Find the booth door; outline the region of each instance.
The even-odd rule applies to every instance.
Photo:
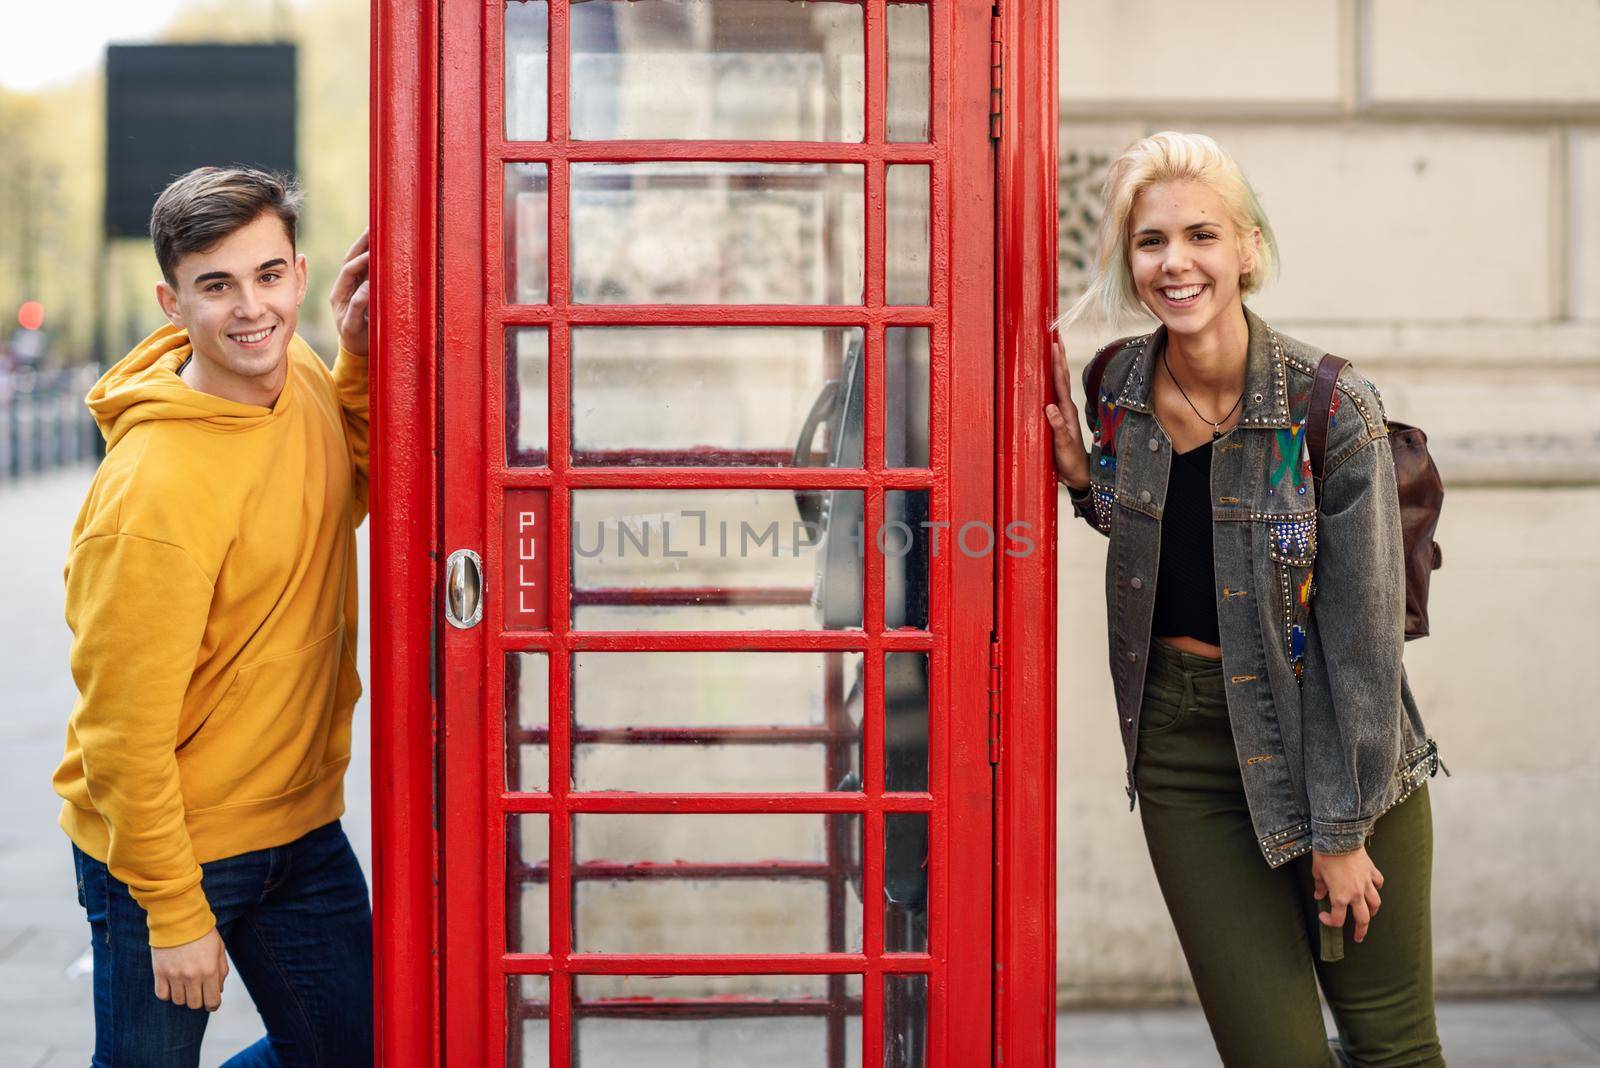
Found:
[[[989,137],[991,12],[986,3],[756,0],[446,0],[442,7],[440,392],[443,425],[440,785],[442,876],[439,947],[444,1062],[451,1065],[970,1067],[989,1062],[993,851],[988,689],[996,554],[1019,545],[993,528],[993,160]]]

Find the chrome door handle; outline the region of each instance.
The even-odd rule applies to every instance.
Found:
[[[482,561],[478,554],[468,549],[458,549],[449,555],[446,565],[445,614],[450,625],[460,629],[469,629],[481,621],[483,609],[483,584]]]

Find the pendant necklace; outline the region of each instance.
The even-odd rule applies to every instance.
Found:
[[[1163,351],[1161,355],[1162,364],[1172,382],[1197,416],[1212,427],[1212,441],[1218,440],[1222,435],[1221,424],[1226,421],[1238,407],[1244,395],[1243,390],[1234,403],[1219,420],[1213,421],[1207,418],[1194,404],[1171,371]]]

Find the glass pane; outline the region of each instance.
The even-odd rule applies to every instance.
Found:
[[[884,1068],[925,1068],[927,1061],[927,976],[922,974],[885,974],[884,979]]]
[[[506,888],[507,950],[514,953],[547,953],[549,949],[549,817],[544,814],[512,814],[506,820]]]
[[[889,490],[885,492],[884,523],[877,539],[878,547],[884,558],[885,598],[885,628],[889,630],[900,628],[924,629],[928,628],[929,596],[930,533],[928,513],[929,494],[927,490]]]
[[[550,982],[548,976],[538,975],[511,976],[507,981],[506,1043],[506,1064],[511,1068],[549,1068]]]
[[[860,1068],[862,976],[854,975],[622,976],[579,975],[573,979],[574,1061],[586,1068],[638,1068],[645,1065],[679,1068],[738,1068],[767,1064],[776,1068]]]
[[[928,948],[928,817],[926,813],[886,813],[885,818],[885,904],[884,923],[886,952],[926,952]]]
[[[803,953],[860,951],[861,943],[859,884],[859,817],[841,814],[579,814],[574,820],[574,949],[585,952],[654,953]]]
[[[688,792],[859,791],[862,654],[854,652],[673,652],[581,652],[574,654],[572,688],[575,785],[577,789]]]
[[[885,465],[896,468],[925,468],[929,466],[930,330],[925,327],[891,327],[885,331],[885,367],[886,385],[885,408]]]
[[[574,139],[705,139],[836,141],[859,142],[864,137],[864,30],[861,4],[844,2],[773,3],[769,0],[595,0],[571,6],[571,126]]]
[[[549,720],[548,698],[549,686],[548,655],[540,651],[506,654],[504,689],[506,770],[507,788],[513,791],[543,792],[548,790]]]
[[[861,164],[660,162],[652,163],[577,163],[571,167],[572,300],[582,303],[709,303],[860,304],[863,291],[864,184]]]
[[[885,661],[885,790],[892,792],[921,792],[928,790],[929,714],[929,687],[928,654],[924,652],[888,652]]]
[[[547,166],[543,163],[516,163],[505,166],[503,221],[506,301],[511,304],[543,304],[548,302],[548,193]]]
[[[505,138],[514,141],[542,141],[547,138],[548,92],[548,6],[545,0],[506,0],[504,31]]]
[[[886,137],[889,142],[927,142],[930,137],[930,73],[931,69],[929,5],[925,3],[902,4],[892,3],[887,6],[888,79],[887,84]]]
[[[572,444],[574,465],[810,466],[861,467],[863,446],[863,331],[857,327],[581,327],[572,332]]]
[[[862,625],[863,495],[859,490],[800,491],[740,490],[579,490],[572,495],[571,546],[573,626],[580,629],[789,629],[858,628]]]
[[[547,463],[549,346],[548,330],[544,327],[507,328],[505,339],[505,421],[507,464],[514,467],[542,466]]]
[[[888,165],[886,173],[886,302],[893,305],[925,305],[929,304],[930,196],[930,167],[925,164]]]

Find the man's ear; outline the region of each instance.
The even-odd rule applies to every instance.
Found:
[[[296,300],[297,306],[302,303],[308,290],[308,262],[305,255],[297,253],[294,262],[297,295]]]
[[[178,303],[177,292],[166,281],[159,281],[156,285],[156,296],[163,312],[173,325],[180,328],[186,328],[186,323]]]

